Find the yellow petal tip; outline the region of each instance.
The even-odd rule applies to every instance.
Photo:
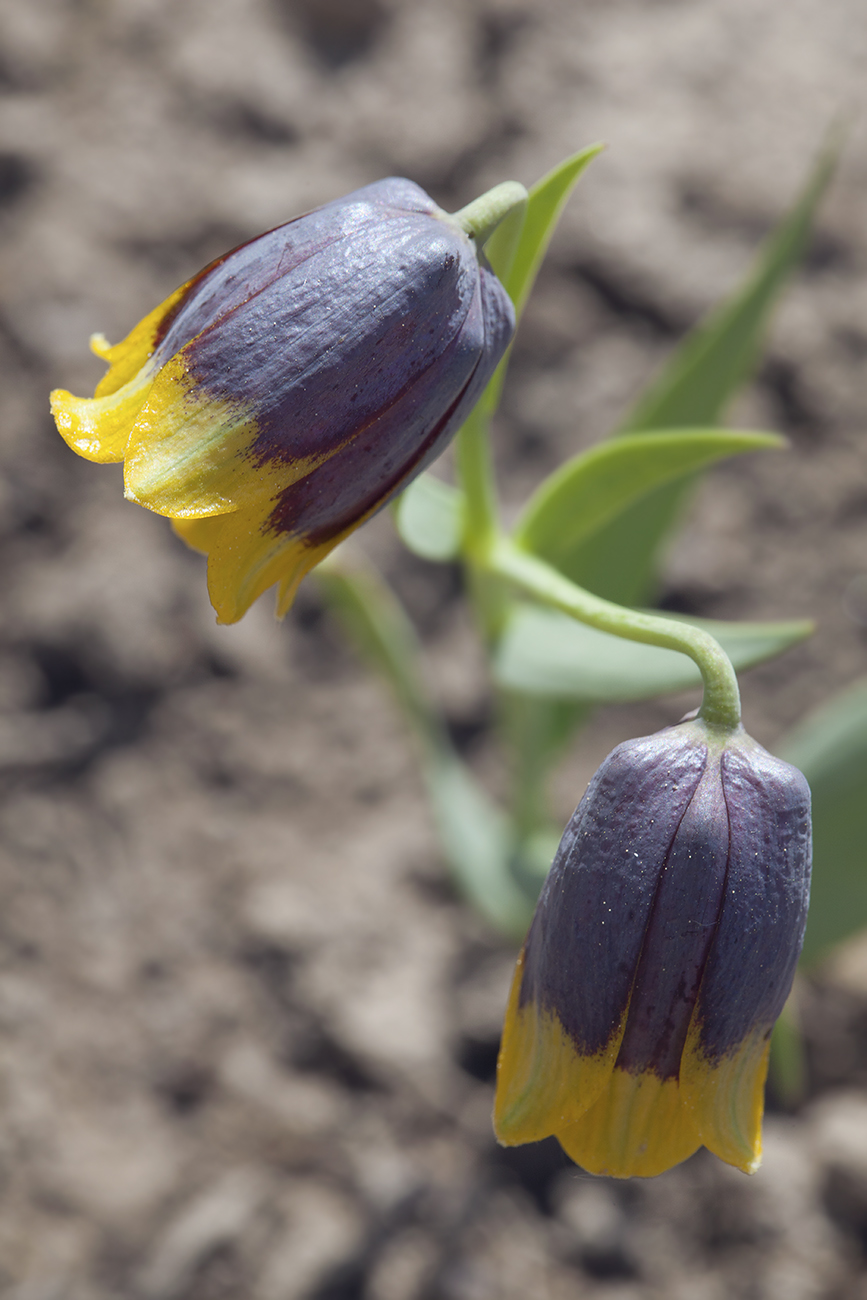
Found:
[[[95,355],[104,360],[109,361],[112,347],[103,333],[98,332],[91,335],[89,341],[89,346],[91,350]]]
[[[578,1124],[557,1132],[559,1142],[568,1155],[589,1172],[619,1178],[656,1176],[691,1156],[702,1143],[689,1110],[685,1105],[676,1079],[661,1079],[651,1073],[634,1074],[616,1067],[606,1091]]]

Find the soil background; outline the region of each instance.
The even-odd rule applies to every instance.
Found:
[[[86,350],[92,330],[117,340],[167,293],[225,248],[374,178],[405,173],[451,210],[505,177],[531,183],[563,156],[598,138],[609,142],[572,199],[523,326],[496,439],[507,511],[563,457],[607,432],[684,331],[743,275],[760,241],[791,202],[835,113],[850,122],[845,155],[803,268],[778,315],[766,360],[735,418],[786,432],[792,448],[724,466],[709,479],[669,560],[666,605],[716,617],[816,617],[815,639],[743,680],[747,727],[769,747],[811,707],[864,672],[867,643],[867,231],[867,148],[862,113],[867,27],[860,0],[0,0],[0,1034],[0,1294],[10,1300],[681,1300],[867,1298],[867,965],[857,944],[808,990],[809,1098],[794,1114],[771,1110],[763,1169],[750,1180],[703,1153],[658,1180],[616,1183],[583,1175],[549,1142],[504,1153],[494,1145],[489,1120],[499,1022],[515,955],[460,906],[445,879],[410,744],[386,690],[354,660],[308,581],[290,618],[278,626],[266,597],[238,627],[217,628],[205,594],[204,566],[159,519],[122,500],[120,469],[79,462],[55,434],[46,405],[50,386],[88,395],[103,368]],[[438,693],[465,754],[496,793],[504,777],[489,739],[490,692],[460,597],[460,576],[403,555],[382,517],[360,539],[396,584],[417,619]],[[557,777],[557,812],[564,820],[611,745],[676,720],[694,698],[602,710]]]

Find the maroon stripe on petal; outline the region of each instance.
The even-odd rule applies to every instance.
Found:
[[[423,372],[412,373],[400,390],[387,383],[383,391],[384,409],[344,437],[343,445],[328,461],[283,491],[269,523],[273,529],[306,537],[313,544],[335,537],[389,500],[438,456],[470,413],[507,347],[515,321],[510,303],[498,281],[488,285],[484,280],[476,282],[474,297],[459,330],[440,354],[432,356]]]
[[[581,1054],[593,1055],[607,1047],[628,1005],[660,880],[674,837],[704,771],[707,749],[690,734],[675,729],[622,744],[603,762],[567,827],[539,901],[527,941],[521,1004],[533,1001],[542,1008],[553,1010]]]
[[[755,1027],[772,1027],[790,990],[803,938],[808,906],[811,857],[809,786],[800,772],[755,745],[749,750],[727,749],[722,758],[722,780],[731,826],[731,861],[722,915],[699,995],[700,1039],[703,1050],[712,1058],[721,1057],[739,1045]]]
[[[399,178],[387,178],[342,197],[242,243],[211,262],[190,281],[185,294],[162,319],[154,342],[164,362],[204,330],[215,326],[247,302],[336,242],[358,239],[368,227],[380,227],[405,213],[430,214],[436,211],[433,201],[415,183]]]
[[[630,1072],[651,1072],[663,1079],[677,1077],[683,1049],[706,961],[713,942],[722,904],[729,853],[729,825],[718,765],[710,762],[677,829],[661,875],[652,908],[630,1000],[627,1024],[616,1065]]]
[[[478,361],[458,396],[430,427],[408,425],[414,436],[395,445],[393,431],[408,428],[401,414],[418,400],[418,395],[410,389],[404,401],[395,402],[383,418],[372,423],[322,466],[283,491],[268,526],[275,531],[302,536],[313,546],[340,534],[373,511],[381,508],[414,477],[437,457],[472,409],[480,386],[473,382]]]
[[[322,222],[313,227],[308,219],[300,218],[238,246],[209,265],[192,281],[187,292],[161,322],[157,337],[159,358],[166,360],[204,332],[223,327],[235,312],[320,254],[347,238],[348,232],[357,235],[366,227],[382,221],[381,213],[370,211],[359,213],[354,221]]]
[[[333,248],[244,304],[220,327],[197,336],[183,352],[193,378],[215,399],[240,402],[255,412],[258,435],[250,453],[257,465],[331,453],[387,412],[424,373],[436,365],[444,391],[439,411],[461,390],[483,349],[484,332],[480,321],[471,340],[465,327],[478,290],[478,268],[472,253],[436,221],[434,233],[418,230],[418,221],[430,226],[432,219],[414,216],[391,226],[386,239],[381,228]]]

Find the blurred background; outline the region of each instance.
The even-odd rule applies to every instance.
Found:
[[[743,276],[760,241],[791,203],[835,114],[851,124],[842,164],[738,422],[787,433],[791,450],[733,462],[711,475],[668,562],[665,606],[718,618],[816,617],[815,639],[743,679],[747,728],[768,747],[812,706],[864,673],[867,660],[867,153],[863,117],[867,25],[859,0],[0,0],[0,994],[0,1294],[12,1300],[602,1300],[867,1298],[867,955],[857,942],[823,969],[805,996],[810,1095],[797,1112],[768,1115],[765,1166],[750,1180],[703,1153],[658,1180],[621,1184],[585,1177],[551,1144],[498,1151],[489,1124],[498,1030],[515,954],[460,906],[445,878],[408,739],[389,696],[346,647],[310,580],[282,627],[267,596],[238,627],[216,628],[200,559],[161,520],[122,500],[120,467],[91,467],[66,450],[47,415],[50,386],[89,395],[104,367],[86,351],[92,330],[117,341],[173,288],[227,247],[384,174],[407,174],[451,210],[506,177],[530,184],[564,156],[599,138],[608,142],[570,204],[522,326],[495,444],[507,513],[557,462],[610,430],[683,332]],[[490,694],[453,568],[431,566],[400,551],[386,516],[360,538],[406,600],[423,635],[431,674],[461,750],[494,794],[504,779],[489,740]],[[565,821],[597,763],[616,742],[676,721],[695,698],[602,710],[558,776],[558,814]]]

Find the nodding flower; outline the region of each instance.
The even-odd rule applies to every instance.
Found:
[[[809,787],[799,771],[769,754],[743,732],[717,730],[696,719],[620,745],[604,761],[567,826],[520,956],[507,1013],[498,1067],[495,1130],[501,1143],[511,1146],[555,1135],[568,1155],[591,1174],[654,1176],[687,1158],[701,1145],[747,1173],[760,1165],[763,1097],[771,1030],[789,992],[802,942],[808,904],[811,844]]]
[[[234,623],[265,590],[279,582],[278,615],[286,612],[303,575],[438,456],[467,417],[508,346],[516,322],[510,298],[479,252],[476,240],[411,181],[391,178],[365,187],[243,244],[215,261],[167,298],[114,347],[97,334],[90,345],[111,366],[90,400],[55,390],[51,405],[60,433],[77,453],[95,462],[124,462],[125,496],[170,520],[185,541],[208,556],[208,589],[220,622]]]

